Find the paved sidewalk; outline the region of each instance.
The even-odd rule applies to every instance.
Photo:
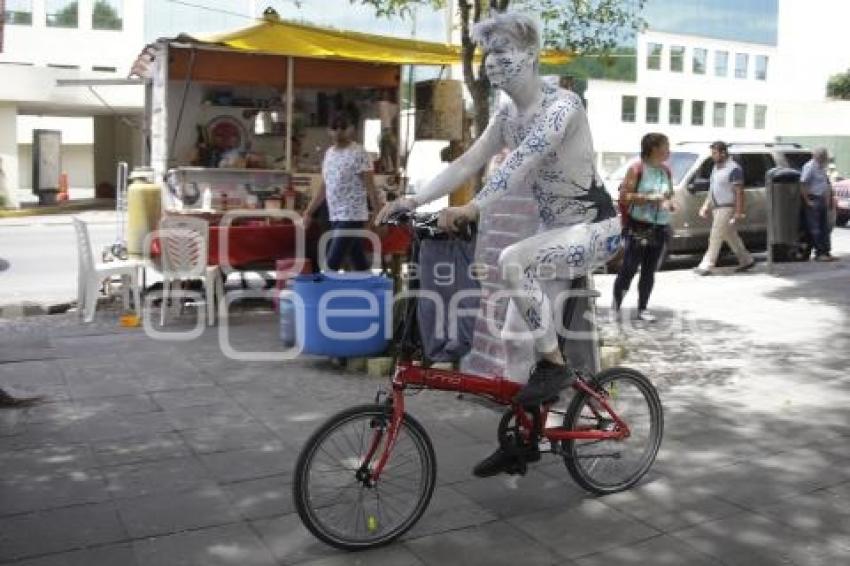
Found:
[[[755,564],[838,565],[850,563],[850,378],[846,372],[850,332],[850,264],[785,266],[781,275],[766,275],[761,265],[753,275],[703,278],[681,271],[660,273],[653,305],[661,320],[655,325],[625,329],[630,364],[650,374],[660,387],[666,415],[665,439],[657,463],[641,485],[629,492],[597,499],[580,490],[555,458],[536,466],[526,477],[472,478],[470,467],[493,448],[497,412],[445,393],[423,393],[410,399],[409,409],[429,430],[438,454],[438,487],[424,518],[399,543],[368,553],[345,554],[319,543],[306,532],[293,512],[290,490],[293,462],[304,439],[332,412],[370,399],[383,380],[338,370],[325,361],[239,362],[222,356],[215,328],[191,343],[152,341],[140,330],[122,330],[107,312],[92,326],[79,325],[73,314],[0,321],[0,386],[17,393],[47,394],[51,402],[27,411],[0,411],[0,563],[33,566],[76,565],[310,565],[592,564],[688,565]],[[271,315],[245,314],[231,320],[230,332],[239,350],[278,350],[276,321]],[[598,278],[604,297],[610,292],[611,276]]]

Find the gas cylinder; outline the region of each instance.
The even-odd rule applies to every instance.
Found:
[[[158,225],[161,214],[161,188],[153,179],[153,169],[145,167],[139,167],[134,169],[130,175],[130,184],[127,191],[127,213],[128,217],[127,228],[127,249],[129,256],[141,257],[145,255],[144,245],[145,239]]]

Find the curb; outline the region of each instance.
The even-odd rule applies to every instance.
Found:
[[[56,314],[63,314],[75,306],[77,302],[66,302],[46,304],[25,301],[23,302],[0,305],[0,319],[5,319],[20,318],[36,316]]]
[[[0,219],[62,214],[92,210],[109,210],[115,208],[115,199],[87,199],[87,200],[65,204],[15,209],[0,209]]]

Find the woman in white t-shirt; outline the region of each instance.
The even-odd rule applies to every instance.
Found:
[[[352,140],[352,130],[349,120],[342,114],[332,120],[329,131],[333,144],[327,149],[322,166],[322,184],[303,214],[305,230],[309,225],[313,214],[323,202],[327,202],[332,233],[327,256],[327,269],[334,271],[339,270],[347,257],[353,269],[360,271],[369,269],[370,264],[363,249],[363,239],[350,231],[365,230],[369,217],[369,204],[375,211],[379,207],[370,160],[365,150]]]

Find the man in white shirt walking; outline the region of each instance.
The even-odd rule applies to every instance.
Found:
[[[700,211],[700,216],[707,218],[710,210],[713,217],[708,249],[700,264],[695,271],[701,275],[711,275],[714,271],[721,247],[724,241],[729,245],[737,257],[739,264],[737,271],[741,272],[751,269],[756,263],[746,248],[737,231],[737,225],[744,217],[744,205],[743,172],[740,166],[729,158],[728,145],[724,142],[718,141],[711,144],[712,156],[715,164],[710,177],[710,186],[709,193]]]

